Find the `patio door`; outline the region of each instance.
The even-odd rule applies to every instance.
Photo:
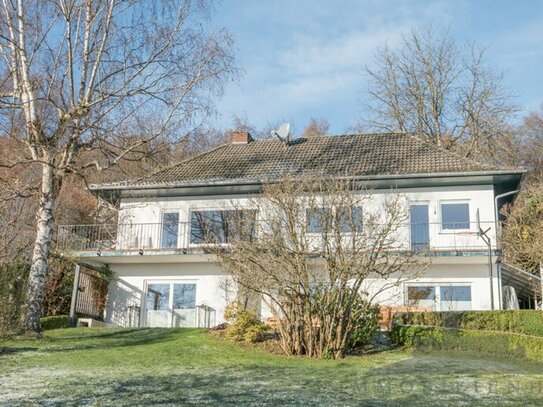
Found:
[[[171,282],[153,282],[147,284],[146,297],[146,308],[145,313],[147,327],[192,327],[196,326],[196,283],[178,282],[173,281]]]
[[[419,204],[410,204],[410,232],[411,250],[424,250],[429,249],[430,245],[429,224],[429,209],[428,204]]]
[[[163,214],[161,226],[161,243],[160,248],[165,249],[178,248],[179,220],[179,212],[167,212]]]

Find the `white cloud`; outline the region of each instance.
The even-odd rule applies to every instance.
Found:
[[[420,23],[426,24],[430,20],[444,21],[445,26],[452,17],[450,12],[451,2],[410,2],[349,1],[345,2],[256,2],[236,14],[241,19],[237,28],[243,36],[238,42],[240,47],[240,59],[246,74],[239,85],[230,88],[219,106],[227,123],[235,112],[246,112],[250,121],[261,127],[280,118],[289,118],[306,121],[313,112],[338,110],[340,106],[345,106],[345,111],[355,112],[364,84],[363,69],[366,64],[371,64],[372,56],[376,49],[388,42],[392,46],[398,42],[402,34]],[[352,116],[349,123],[337,123],[336,128],[354,124],[357,118]]]

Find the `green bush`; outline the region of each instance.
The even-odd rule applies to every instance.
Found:
[[[507,310],[503,311],[470,311],[406,313],[396,314],[393,322],[405,325],[419,325],[461,329],[465,329],[508,332],[537,336],[543,336],[543,312],[536,310]]]
[[[397,344],[418,349],[435,349],[477,352],[505,356],[514,356],[537,361],[543,361],[543,338],[534,336],[522,335],[514,333],[470,330],[462,330],[450,328],[394,324],[392,334],[393,339]]]
[[[403,345],[407,347],[417,347],[421,346],[430,347],[435,347],[440,345],[443,341],[443,329],[424,326],[412,325],[406,325],[394,324],[392,331],[392,338],[395,343],[399,345]]]
[[[261,323],[257,325],[253,325],[247,328],[243,336],[244,341],[252,343],[260,342],[264,340],[265,338],[265,334],[267,330],[267,327],[263,324]]]
[[[369,344],[373,336],[379,329],[380,311],[379,306],[374,306],[360,299],[353,305],[352,309],[351,322],[354,327],[348,339],[348,348],[352,349]]]
[[[23,313],[25,309],[25,296],[26,292],[29,267],[29,263],[19,262],[12,263],[0,263],[0,335],[10,335],[19,331]]]
[[[49,330],[54,329],[67,328],[69,324],[69,315],[58,315],[56,316],[45,317],[40,319],[40,330]]]
[[[240,309],[240,305],[237,303],[233,303],[228,306],[225,311],[225,319],[230,322],[226,330],[226,336],[237,341],[257,342],[264,340],[264,335],[267,330],[267,327],[253,311]]]

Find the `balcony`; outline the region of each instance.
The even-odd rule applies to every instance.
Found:
[[[117,252],[155,252],[190,251],[201,250],[203,246],[203,240],[196,229],[191,231],[191,223],[146,223],[112,224],[68,225],[59,226],[57,236],[57,249],[62,251],[99,253],[108,251]],[[477,232],[477,226],[474,222],[469,223],[444,225],[440,223],[406,224],[401,225],[395,233],[395,242],[394,247],[399,251],[418,251],[422,253],[445,254],[465,252],[488,252],[489,246]],[[494,221],[480,222],[481,229],[486,231],[491,241],[491,248],[494,252],[497,248]],[[220,236],[218,241],[227,246],[229,237],[224,232],[215,230]]]

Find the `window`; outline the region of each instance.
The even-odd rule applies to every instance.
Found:
[[[434,286],[411,286],[407,288],[407,304],[419,307],[434,307],[436,302],[436,290]]]
[[[362,208],[360,207],[354,207],[352,208],[348,208],[338,212],[337,219],[341,233],[347,234],[353,231],[361,232],[363,223]],[[325,229],[326,224],[332,220],[333,218],[328,208],[314,208],[307,210],[307,232],[315,234],[322,233]]]
[[[324,226],[328,219],[329,214],[328,213],[328,209],[324,208],[315,208],[307,210],[307,233],[320,233],[324,230]]]
[[[339,213],[338,217],[340,224],[341,232],[344,233],[356,232],[361,232],[362,230],[363,219],[362,214],[362,207],[353,207]]]
[[[177,248],[178,244],[179,218],[179,212],[172,212],[170,213],[164,213],[163,216],[161,228],[162,229],[161,244],[161,248]]]
[[[148,284],[146,293],[145,325],[151,327],[193,327],[198,325],[196,301],[196,296],[197,284],[187,282],[166,281],[162,282],[157,282]]]
[[[471,300],[472,298],[470,285],[437,284],[433,285],[407,286],[407,297],[406,306],[427,307],[433,310],[448,311],[457,311],[470,310],[472,306]]]
[[[175,310],[180,309],[194,309],[196,306],[196,284],[173,284],[173,304],[172,308]]]
[[[467,310],[471,309],[471,286],[462,286],[451,285],[447,286],[440,286],[440,295],[441,309],[444,311],[448,311]]]
[[[469,203],[441,203],[442,230],[455,230],[468,229],[470,228],[469,207]]]
[[[191,223],[190,244],[216,243],[228,243],[237,239],[250,240],[255,234],[256,210],[207,210],[203,211],[191,211]]]
[[[169,306],[170,288],[170,284],[149,284],[147,291],[147,310],[160,311],[167,310]]]

